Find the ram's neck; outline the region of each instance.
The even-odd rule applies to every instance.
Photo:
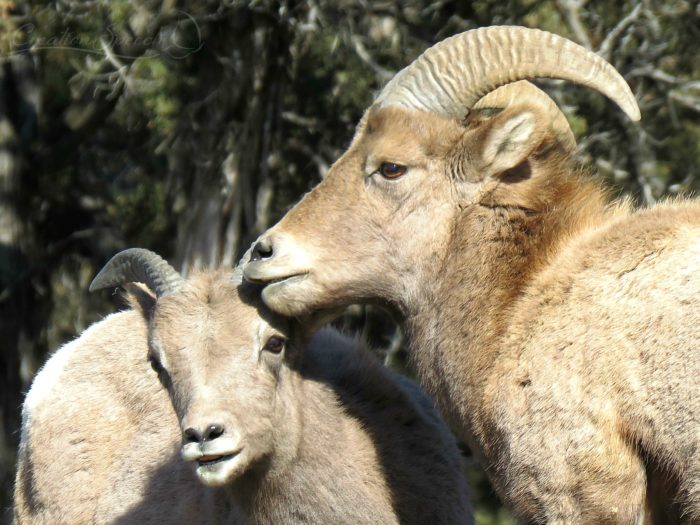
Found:
[[[516,206],[474,205],[462,211],[456,220],[447,255],[439,266],[423,279],[420,297],[416,297],[406,309],[405,326],[409,339],[411,359],[423,385],[436,400],[452,429],[478,453],[488,454],[487,445],[481,437],[488,429],[491,415],[482,398],[489,373],[496,362],[515,349],[501,343],[514,314],[514,304],[537,273],[541,271],[570,238],[604,220],[608,213],[605,195],[598,187],[575,176],[561,176],[556,193],[558,200],[550,204],[540,203],[538,209]]]

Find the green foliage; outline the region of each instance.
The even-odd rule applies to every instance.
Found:
[[[89,260],[76,254],[65,258],[52,276],[51,286],[54,301],[62,306],[52,310],[47,328],[47,336],[49,344],[52,348],[56,348],[66,341],[74,338],[76,333],[80,333],[92,323],[97,321],[101,318],[99,314],[101,299],[86,291],[94,275],[94,269]]]
[[[173,133],[177,123],[177,119],[182,102],[178,97],[178,80],[171,67],[162,59],[155,57],[143,57],[135,60],[131,66],[131,80],[135,85],[136,93],[125,98],[117,113],[117,117],[124,125],[136,115],[141,116],[145,119],[147,128],[158,137],[164,138]]]
[[[130,184],[128,188],[119,188],[114,184],[113,200],[105,206],[106,215],[105,219],[109,224],[121,224],[121,235],[125,238],[132,239],[133,245],[146,246],[153,244],[155,240],[165,238],[170,232],[170,227],[168,219],[168,204],[164,182],[160,180],[150,180],[136,184]],[[131,175],[141,180],[148,178],[141,171]]]

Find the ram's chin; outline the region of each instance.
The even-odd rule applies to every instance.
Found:
[[[299,316],[304,315],[313,310],[317,302],[310,276],[307,274],[292,277],[266,285],[261,294],[263,300],[270,309],[280,314],[287,316]]]

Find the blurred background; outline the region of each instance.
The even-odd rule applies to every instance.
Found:
[[[579,141],[579,159],[622,194],[629,194],[640,203],[651,204],[667,196],[692,193],[700,186],[700,7],[696,0],[464,0],[458,1],[298,0],[223,0],[65,0],[43,1],[0,0],[0,473],[0,506],[10,507],[22,399],[39,367],[53,350],[120,305],[107,294],[87,294],[88,284],[104,262],[118,250],[139,245],[159,252],[183,272],[195,266],[232,265],[247,246],[317,182],[350,141],[356,121],[388,79],[430,45],[457,32],[493,24],[516,24],[550,30],[573,40],[605,57],[626,77],[641,104],[642,125],[630,124],[621,112],[599,94],[558,81],[540,82],[566,113]],[[392,365],[402,367],[402,337],[384,312],[366,307],[353,307],[338,323],[343,330],[358,332]],[[511,522],[465,448],[479,524],[503,524]]]

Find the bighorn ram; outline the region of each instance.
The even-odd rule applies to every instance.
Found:
[[[202,483],[215,488],[189,510],[210,506],[222,515],[215,523],[229,523],[230,509],[241,509],[247,523],[471,523],[471,513],[457,445],[429,400],[415,384],[388,371],[352,341],[327,329],[307,339],[305,327],[268,312],[260,303],[258,287],[240,283],[240,272],[202,272],[185,281],[161,258],[149,251],[136,249],[118,253],[92,282],[91,290],[135,281],[144,282],[155,296],[132,287],[134,310],[113,316],[88,330],[74,345],[60,372],[43,396],[41,418],[36,420],[36,405],[26,409],[22,459],[17,487],[23,506],[20,523],[57,522],[58,512],[73,512],[66,506],[94,506],[80,491],[95,493],[83,471],[69,480],[48,480],[39,486],[32,472],[41,474],[90,470],[110,503],[120,507],[121,485],[112,486],[101,477],[136,478],[143,499],[132,513],[116,513],[107,504],[99,507],[110,515],[97,514],[101,522],[142,523],[139,509],[153,507],[172,514],[170,506],[186,507],[203,494],[176,465],[167,465],[178,474],[164,496],[148,489],[150,483],[162,484],[150,464],[164,464],[181,434],[182,455]],[[98,386],[109,386],[96,392],[99,402],[93,402],[90,390],[71,395],[72,405],[61,400],[64,388],[69,394],[74,386],[62,381],[77,368]],[[56,490],[60,482],[82,482],[62,503],[41,489]],[[81,414],[89,433],[56,408],[80,414],[102,402],[102,416]],[[50,500],[54,508],[47,521],[29,513]],[[163,515],[157,523],[200,523],[190,514],[176,520]],[[65,448],[60,456],[46,457],[35,445]],[[52,435],[37,434],[37,424],[49,422]],[[86,458],[72,455],[71,447],[92,450]],[[50,380],[51,361],[37,381]],[[113,445],[99,426],[106,419]],[[92,523],[91,518],[65,520],[71,523]],[[99,464],[94,454],[111,461],[111,465]],[[109,355],[109,368],[96,364]],[[28,491],[45,498],[30,500]],[[149,443],[153,440],[166,442],[167,447]],[[156,372],[147,368],[147,356]]]
[[[689,522],[700,521],[700,205],[695,201],[675,201],[634,212],[626,201],[611,201],[607,192],[573,165],[571,133],[554,106],[528,83],[506,84],[530,77],[556,77],[581,83],[607,94],[635,121],[640,115],[631,91],[616,71],[601,58],[564,39],[542,31],[513,27],[494,27],[463,33],[435,45],[391,80],[362,118],[350,147],[315,188],[273,228],[260,237],[243,272],[248,281],[267,284],[262,295],[268,307],[282,314],[297,315],[356,302],[377,302],[393,307],[409,337],[410,357],[423,387],[433,396],[451,426],[481,459],[500,495],[521,520],[536,523],[634,523],[644,510],[648,485],[659,481],[647,472],[660,468],[677,490],[675,496]],[[478,106],[502,109],[496,115],[469,111],[480,98],[491,92]]]

